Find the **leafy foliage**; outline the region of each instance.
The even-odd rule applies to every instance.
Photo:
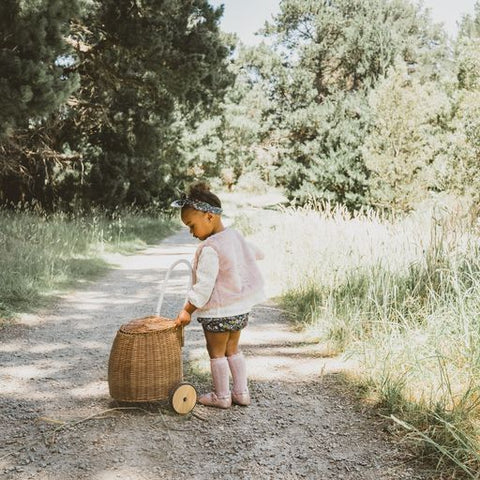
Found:
[[[64,38],[68,30],[68,19],[76,13],[78,6],[76,1],[58,0],[48,0],[41,2],[21,2],[17,0],[3,0],[0,6],[0,139],[17,127],[27,127],[29,121],[36,121],[57,109],[67,98],[75,87],[77,78],[73,76],[68,78],[63,75],[62,59],[69,55],[71,51]]]
[[[392,208],[402,211],[409,210],[428,196],[428,192],[440,188],[441,172],[445,170],[445,155],[441,154],[446,148],[447,140],[444,128],[451,115],[450,99],[438,83],[430,81],[424,83],[408,73],[407,65],[403,62],[391,68],[387,76],[370,95],[370,104],[373,120],[369,133],[364,142],[363,151],[366,164],[371,173],[370,182],[371,203],[384,208]]]
[[[46,209],[75,209],[99,205],[113,211],[118,205],[164,206],[175,190],[194,178],[207,177],[234,189],[235,185],[256,189],[271,183],[283,188],[292,201],[301,205],[313,199],[342,204],[352,210],[368,205],[405,212],[438,191],[466,195],[477,201],[480,183],[477,167],[480,153],[479,96],[480,86],[480,1],[472,15],[464,17],[453,49],[440,26],[433,24],[426,10],[408,0],[283,0],[278,15],[262,30],[267,41],[252,49],[239,45],[232,57],[235,39],[217,29],[223,8],[214,8],[205,0],[37,0],[33,2],[6,0],[1,6],[0,69],[0,204],[37,201]]]
[[[185,175],[178,146],[179,128],[211,109],[231,80],[226,68],[230,49],[220,36],[217,24],[223,10],[211,7],[206,0],[147,0],[140,2],[128,0],[85,2],[79,16],[72,9],[68,13],[72,21],[68,39],[75,53],[63,62],[63,73],[66,78],[79,78],[79,85],[74,94],[57,109],[55,118],[43,117],[34,132],[45,131],[44,142],[53,153],[55,163],[28,157],[23,150],[17,163],[22,166],[3,179],[4,184],[17,185],[12,196],[8,188],[4,190],[4,202],[37,199],[45,206],[99,204],[111,209],[123,204],[147,205],[153,203],[162,204],[164,198],[171,195],[176,183]],[[42,193],[38,192],[31,180],[36,177],[43,178]]]
[[[162,203],[162,197],[171,196],[174,187],[184,174],[178,149],[178,123],[180,116],[193,117],[209,109],[229,81],[225,63],[229,50],[220,38],[217,25],[222,9],[214,10],[205,0],[187,1],[167,1],[151,0],[140,3],[125,1],[99,2],[95,11],[84,20],[88,31],[80,25],[74,36],[87,46],[77,52],[80,60],[75,67],[80,74],[82,85],[78,94],[79,109],[73,110],[66,133],[67,139],[74,132],[76,142],[91,155],[86,180],[86,199],[111,208],[119,204],[147,205],[152,202]]]
[[[453,114],[450,126],[452,133],[448,154],[448,181],[445,185],[445,189],[456,194],[461,194],[469,198],[474,206],[479,204],[480,196],[480,174],[478,166],[480,159],[480,23],[480,2],[476,2],[473,15],[465,16],[461,25],[458,38],[455,47],[455,63],[457,80],[454,97],[452,101],[453,109]],[[478,215],[478,207],[475,208]]]
[[[362,144],[371,124],[367,94],[386,73],[397,57],[401,58],[413,68],[421,68],[424,77],[436,78],[438,63],[444,55],[442,32],[432,26],[426,14],[408,2],[400,1],[370,0],[363,2],[353,2],[349,0],[336,0],[327,2],[288,0],[281,3],[281,11],[273,24],[267,25],[265,33],[273,38],[275,62],[258,61],[258,74],[270,81],[270,94],[275,107],[273,126],[283,132],[278,162],[280,170],[279,183],[286,188],[292,198],[302,202],[311,197],[325,199],[346,204],[352,209],[366,203],[368,187],[368,171],[362,154]]]
[[[220,178],[225,185],[231,188],[242,175],[253,171],[265,181],[272,182],[272,163],[268,145],[265,141],[269,128],[265,112],[273,107],[264,94],[263,84],[252,80],[247,61],[251,49],[240,46],[236,62],[229,68],[236,80],[228,90],[215,115],[210,116],[197,124],[193,131],[186,130],[182,142],[187,161],[189,175],[193,178],[205,176],[212,178]]]
[[[45,189],[54,167],[51,160],[63,161],[62,155],[55,149],[55,131],[58,127],[59,117],[68,98],[78,85],[78,75],[65,75],[63,65],[71,59],[72,49],[65,40],[69,30],[68,19],[78,13],[78,0],[47,0],[35,2],[25,2],[18,0],[6,0],[0,3],[0,190],[0,202],[17,202],[35,198],[44,203],[49,203],[49,193]]]

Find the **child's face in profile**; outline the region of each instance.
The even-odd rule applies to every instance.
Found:
[[[211,213],[198,211],[191,208],[187,208],[181,212],[181,218],[184,224],[190,229],[190,233],[196,238],[203,240],[207,238],[213,233],[214,227],[213,215]]]

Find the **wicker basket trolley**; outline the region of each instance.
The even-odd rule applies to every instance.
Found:
[[[114,340],[110,354],[108,368],[108,379],[110,395],[116,400],[124,402],[148,402],[160,400],[169,400],[172,407],[179,414],[189,413],[196,405],[197,393],[193,385],[187,382],[183,382],[183,366],[181,349],[183,345],[183,327],[175,327],[171,319],[160,316],[160,312],[168,280],[173,269],[178,265],[182,263],[187,265],[190,278],[189,289],[192,281],[192,270],[189,261],[181,259],[172,264],[166,273],[155,315],[133,320],[121,326]]]

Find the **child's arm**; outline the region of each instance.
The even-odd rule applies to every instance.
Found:
[[[210,247],[205,247],[200,254],[196,270],[196,282],[192,287],[187,296],[187,302],[175,320],[175,326],[186,325],[191,322],[191,315],[195,310],[204,306],[209,300],[213,290],[218,273],[219,267],[219,262],[218,255],[214,249]]]
[[[197,308],[196,306],[191,303],[187,301],[183,308],[178,315],[175,321],[175,326],[182,326],[187,325],[189,324],[191,320],[191,316],[193,313]]]

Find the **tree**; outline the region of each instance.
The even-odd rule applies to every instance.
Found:
[[[480,55],[479,51],[480,41],[480,0],[474,6],[474,14],[464,16],[461,22],[457,39],[455,46],[455,52],[457,68],[458,88],[472,91],[480,88]]]
[[[276,107],[272,123],[275,129],[283,133],[279,155],[280,183],[287,188],[292,198],[302,202],[311,197],[327,199],[355,208],[367,202],[368,174],[361,147],[370,125],[370,119],[367,93],[384,76],[397,57],[402,58],[412,70],[416,69],[424,78],[437,78],[445,53],[445,35],[432,24],[426,12],[406,1],[368,0],[361,2],[349,0],[286,0],[281,3],[281,11],[272,24],[266,25],[265,34],[273,39],[273,60],[256,59],[258,74],[270,82],[269,96]]]
[[[76,74],[64,75],[63,63],[69,59],[72,51],[65,39],[69,29],[68,20],[79,11],[77,1],[57,0],[46,0],[39,2],[25,2],[18,0],[6,0],[0,3],[0,186],[0,202],[15,202],[28,199],[33,191],[41,190],[51,170],[53,157],[58,160],[57,153],[53,151],[50,144],[53,131],[45,123],[46,117],[51,117],[51,125],[57,125],[56,114],[78,85],[78,78]]]
[[[363,147],[363,153],[367,167],[370,171],[370,202],[377,207],[406,211],[413,209],[416,204],[427,197],[430,191],[441,189],[442,177],[441,173],[446,169],[445,152],[447,143],[448,126],[451,116],[451,106],[450,99],[440,83],[431,81],[423,82],[414,75],[409,74],[407,64],[400,62],[389,70],[387,75],[370,94],[369,101],[373,120]]]
[[[71,50],[65,41],[65,36],[68,30],[68,19],[78,11],[77,1],[55,0],[46,0],[42,2],[22,2],[18,0],[4,0],[0,5],[0,136],[3,141],[17,128],[26,128],[30,122],[38,121],[62,105],[77,85],[77,76],[63,76],[62,59],[70,55]]]
[[[480,2],[476,1],[473,16],[467,14],[463,19],[460,27],[455,49],[457,73],[457,83],[453,103],[452,134],[448,154],[449,163],[447,172],[448,182],[445,186],[447,190],[470,197],[472,203],[477,205],[480,200],[480,172],[479,168],[480,160]]]
[[[262,85],[251,78],[246,59],[250,49],[242,45],[238,45],[236,59],[229,69],[236,80],[228,89],[223,100],[219,105],[217,114],[207,117],[203,122],[199,123],[193,131],[186,130],[183,141],[183,145],[188,161],[189,171],[193,177],[206,176],[213,178],[220,178],[231,189],[241,176],[249,172],[255,171],[260,177],[257,182],[270,181],[271,172],[269,168],[270,158],[268,147],[264,142],[269,127],[264,114],[271,106],[269,100],[265,97]]]
[[[464,15],[460,23],[457,40],[459,42],[466,38],[468,39],[480,37],[480,1],[477,0],[474,6],[474,10],[473,15]]]
[[[111,209],[124,204],[148,205],[152,203],[164,203],[175,187],[185,176],[185,163],[179,150],[182,128],[192,124],[212,109],[231,79],[227,71],[230,46],[224,42],[218,30],[218,22],[223,10],[211,7],[206,0],[90,0],[82,3],[83,8],[69,23],[65,18],[63,33],[67,42],[73,47],[73,55],[56,55],[55,65],[62,69],[61,79],[78,79],[78,89],[69,97],[63,96],[46,111],[39,112],[42,135],[22,140],[23,144],[43,142],[56,161],[33,164],[26,162],[7,179],[13,189],[8,190],[4,201],[18,198],[18,192],[24,189],[23,199],[39,198],[45,206],[52,208],[60,204],[99,204]],[[27,179],[40,178],[41,193]],[[54,4],[53,0],[38,0],[46,8]]]
[[[218,29],[218,22],[223,10],[211,7],[206,0],[147,0],[140,2],[129,0],[107,0],[95,4],[95,8],[85,16],[84,23],[77,26],[73,37],[77,45],[78,62],[72,68],[80,74],[81,84],[76,100],[77,106],[71,113],[65,129],[65,140],[72,145],[80,145],[87,165],[82,165],[85,179],[85,194],[91,201],[110,207],[123,203],[145,205],[171,195],[176,182],[180,181],[184,174],[178,164],[181,157],[179,149],[179,117],[184,116],[186,123],[192,122],[210,109],[229,83],[230,78],[226,70],[229,48],[221,39]]]

